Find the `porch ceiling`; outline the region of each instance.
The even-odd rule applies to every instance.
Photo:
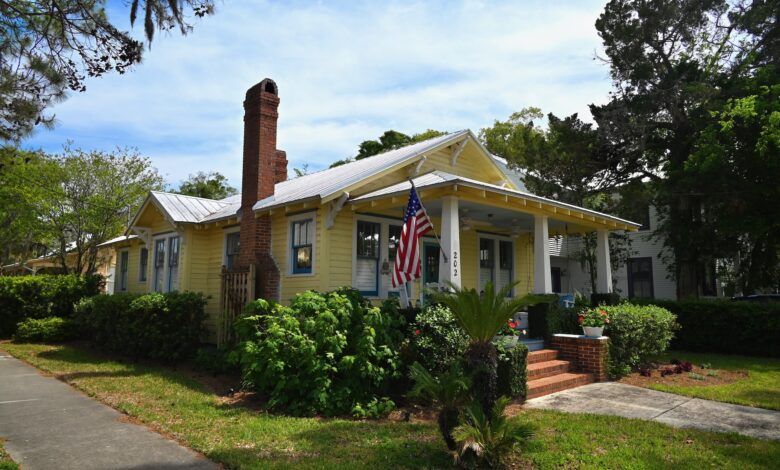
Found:
[[[526,233],[533,230],[534,215],[547,215],[550,234],[572,234],[592,231],[601,228],[635,231],[641,225],[636,223],[605,214],[526,193],[438,171],[414,178],[414,183],[427,210],[433,217],[441,212],[441,196],[452,194],[458,196],[460,217],[469,217],[473,222],[470,227],[477,230],[487,230],[494,229],[519,233]],[[402,215],[411,185],[408,181],[397,184],[350,200],[353,211],[388,210],[400,209]]]

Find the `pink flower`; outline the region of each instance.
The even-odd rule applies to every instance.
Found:
[[[419,336],[421,334],[421,330],[420,329],[416,329],[414,332],[415,336]]]

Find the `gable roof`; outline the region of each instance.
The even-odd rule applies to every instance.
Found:
[[[133,227],[147,206],[152,203],[160,210],[167,219],[174,223],[194,223],[211,222],[235,216],[240,207],[242,195],[238,194],[220,200],[216,200],[159,191],[151,191],[144,203],[136,214],[129,227]]]
[[[406,165],[430,152],[446,147],[465,138],[469,138],[481,148],[486,155],[490,155],[471,131],[467,129],[434,138],[382,153],[374,156],[299,177],[276,184],[274,195],[259,201],[253,207],[254,211],[276,207],[295,202],[300,202],[310,200],[321,200],[340,193],[355,184],[384,172],[399,168]],[[503,172],[498,164],[494,161],[498,170]]]

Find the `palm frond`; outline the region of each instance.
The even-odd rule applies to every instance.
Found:
[[[451,408],[459,406],[467,399],[470,382],[469,378],[465,376],[459,366],[455,364],[445,373],[436,378],[418,362],[416,362],[410,366],[410,375],[414,382],[414,386],[408,396],[415,397],[426,398],[446,408]]]

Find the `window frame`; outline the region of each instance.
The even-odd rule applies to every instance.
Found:
[[[632,270],[632,263],[648,262],[649,268],[649,274],[650,290],[651,294],[649,298],[655,298],[655,292],[652,257],[635,257],[633,258],[629,258],[626,264],[627,276],[628,298],[631,299],[637,298],[635,294],[634,283],[634,276]],[[645,299],[649,297],[641,297]]]
[[[239,253],[235,255],[237,256],[240,254],[240,226],[236,226],[224,230],[223,245],[223,259],[222,263],[229,271],[233,267],[228,263],[230,255],[228,254],[228,250],[229,246],[228,239],[231,236],[237,235],[239,238]]]
[[[390,259],[389,235],[391,226],[399,227],[402,231],[403,225],[402,220],[396,218],[365,214],[356,214],[353,220],[352,241],[352,284],[354,287],[357,283],[357,264],[358,260],[357,251],[357,231],[359,222],[379,224],[379,255],[377,261],[377,267],[375,277],[375,283],[376,287],[375,291],[360,291],[365,297],[375,299],[385,299],[392,296],[397,297],[401,295],[400,288],[393,288],[391,282],[394,265],[394,258]],[[389,269],[389,274],[382,274],[382,267],[387,261]],[[412,298],[409,288],[412,285],[409,282],[407,289],[407,295]]]
[[[315,211],[311,211],[294,215],[288,217],[288,236],[287,245],[288,257],[287,255],[288,265],[287,274],[290,276],[300,277],[305,276],[312,276],[316,274],[316,250],[317,228],[317,215]],[[306,221],[310,222],[310,243],[301,245],[293,245],[295,237],[294,236],[295,225]],[[296,248],[304,247],[309,245],[311,248],[310,256],[311,264],[310,268],[296,268],[295,263]]]
[[[183,234],[175,231],[157,234],[152,237],[153,256],[151,285],[150,292],[159,292],[164,293],[179,290],[181,286],[179,286],[182,261],[182,248],[185,242]],[[177,254],[176,265],[171,265],[172,239],[178,239]],[[171,274],[174,267],[177,269],[177,284],[174,290],[172,284],[172,278]],[[162,265],[158,266],[159,257],[158,250],[161,245],[163,248]],[[158,291],[158,282],[161,287]],[[160,273],[158,267],[162,268]]]
[[[127,292],[128,288],[129,266],[129,249],[124,249],[119,252],[119,292]]]
[[[477,254],[476,258],[477,278],[477,285],[481,289],[483,284],[482,279],[481,240],[491,240],[493,245],[492,251],[493,255],[492,280],[495,289],[498,287],[496,284],[501,267],[500,258],[500,250],[501,242],[509,242],[512,253],[511,257],[512,263],[510,271],[510,283],[517,281],[517,247],[514,239],[511,237],[482,232],[477,232]],[[515,287],[513,287],[507,295],[509,298],[514,297],[515,293]]]

